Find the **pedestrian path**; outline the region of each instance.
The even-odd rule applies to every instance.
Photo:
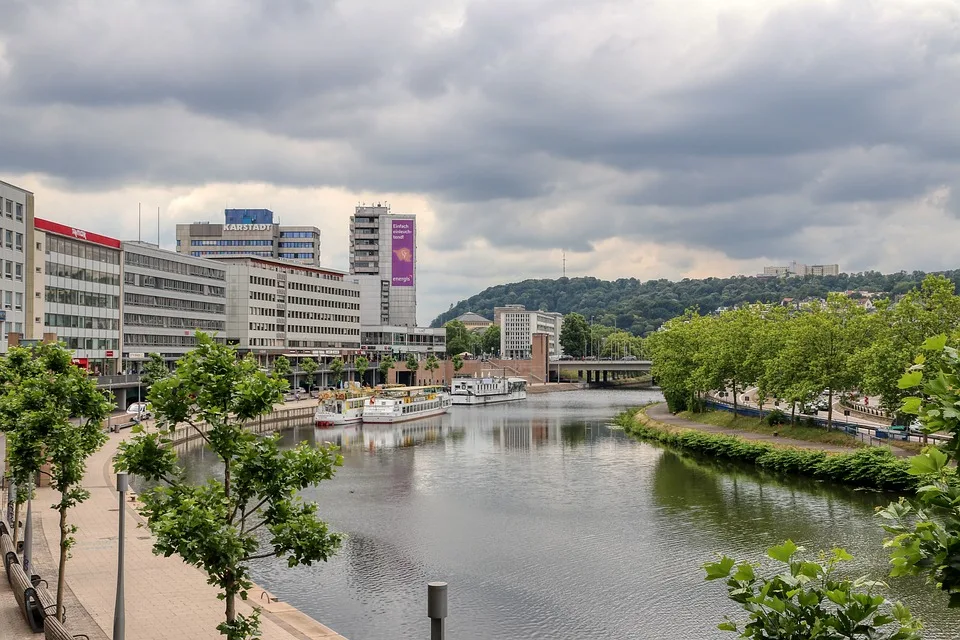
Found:
[[[217,590],[206,582],[206,576],[197,569],[182,562],[178,556],[164,557],[152,554],[152,537],[131,504],[124,507],[126,541],[125,548],[125,605],[126,637],[141,640],[222,639],[216,627],[223,619],[223,603],[216,598]],[[108,443],[88,460],[83,486],[90,491],[90,498],[70,512],[69,523],[77,525],[76,541],[66,568],[66,580],[79,605],[89,616],[99,633],[90,639],[112,637],[117,568],[118,518],[119,509],[112,460],[119,444],[131,435],[129,431],[109,434]],[[253,606],[262,606],[262,639],[267,640],[344,640],[341,636],[283,602],[267,602],[261,598],[262,590],[255,587],[248,602],[238,601],[237,612],[249,616]],[[46,507],[54,502],[54,493],[48,487],[37,490],[35,515],[40,517],[43,533],[35,542],[35,546],[57,551],[59,542],[58,513]],[[16,613],[12,592],[4,579],[0,588],[0,640],[16,640],[40,637],[29,632],[26,624],[7,620],[11,610]],[[285,408],[311,405],[310,401],[285,404]],[[55,584],[53,570],[43,577]],[[21,629],[9,635],[6,629]]]

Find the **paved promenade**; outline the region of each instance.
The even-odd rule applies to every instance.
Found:
[[[222,639],[215,627],[223,620],[223,604],[216,596],[217,590],[206,583],[205,575],[176,556],[166,558],[152,554],[152,538],[147,530],[139,526],[142,520],[130,504],[126,505],[125,594],[126,637],[138,640]],[[91,494],[88,500],[70,512],[69,521],[79,527],[71,558],[66,565],[66,579],[77,605],[68,608],[67,626],[72,633],[88,633],[92,640],[106,640],[112,636],[117,563],[118,496],[111,462],[118,444],[130,436],[130,431],[111,435],[108,443],[88,461],[84,484]],[[262,590],[255,587],[250,593],[250,604],[238,601],[238,613],[249,614],[253,604],[263,605],[262,626],[264,640],[344,640],[341,636],[282,602],[268,603],[260,598]],[[44,578],[55,586],[55,566],[51,552],[58,549],[58,513],[47,507],[55,501],[51,489],[39,489],[34,510],[43,530],[35,539],[34,549],[41,548],[48,561],[38,564]],[[5,579],[0,581],[0,640],[34,639],[41,636],[32,633],[16,611],[12,593]],[[286,404],[286,408],[312,405],[310,401]]]

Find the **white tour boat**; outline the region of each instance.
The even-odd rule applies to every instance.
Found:
[[[527,399],[526,379],[512,377],[508,378],[500,377],[472,378],[453,378],[451,389],[451,397],[453,405],[482,405]]]
[[[372,396],[372,391],[366,392],[359,389],[348,389],[335,392],[328,392],[321,396],[320,400],[315,413],[315,426],[338,426],[352,423],[361,422],[365,405]]]
[[[394,387],[381,389],[376,396],[369,397],[363,407],[363,423],[396,423],[445,413],[449,411],[451,404],[450,394],[438,386],[421,386],[417,387]]]

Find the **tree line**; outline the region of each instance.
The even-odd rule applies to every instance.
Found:
[[[828,423],[832,422],[833,399],[840,393],[856,390],[862,394],[881,397],[881,407],[892,413],[899,409],[906,392],[897,385],[901,372],[912,363],[928,336],[944,334],[954,343],[960,324],[960,301],[953,282],[945,277],[932,275],[923,280],[920,287],[907,292],[899,301],[879,300],[870,314],[858,302],[840,294],[828,294],[825,303],[813,302],[798,308],[753,304],[707,316],[691,310],[669,321],[644,340],[644,353],[653,361],[652,374],[663,390],[671,410],[695,409],[706,391],[729,388],[736,407],[739,392],[755,385],[760,406],[773,398],[788,402],[793,409],[823,393],[828,396]]]
[[[629,278],[607,281],[589,277],[580,278],[534,279],[494,286],[457,303],[435,318],[431,326],[439,327],[469,310],[492,319],[494,307],[509,304],[523,304],[528,309],[553,311],[565,314],[576,312],[597,325],[604,325],[642,336],[655,332],[663,323],[694,307],[707,314],[723,307],[737,307],[752,303],[772,304],[787,299],[826,298],[828,293],[852,290],[873,292],[894,299],[918,287],[928,274],[920,271],[885,274],[869,271],[864,273],[817,276],[766,278],[742,276],[671,281],[664,279],[644,281]],[[960,284],[960,269],[939,273],[954,284]]]

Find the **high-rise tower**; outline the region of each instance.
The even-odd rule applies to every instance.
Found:
[[[349,270],[361,287],[361,325],[416,326],[416,216],[392,214],[388,206],[378,204],[372,206],[358,205],[350,221],[350,243]]]

